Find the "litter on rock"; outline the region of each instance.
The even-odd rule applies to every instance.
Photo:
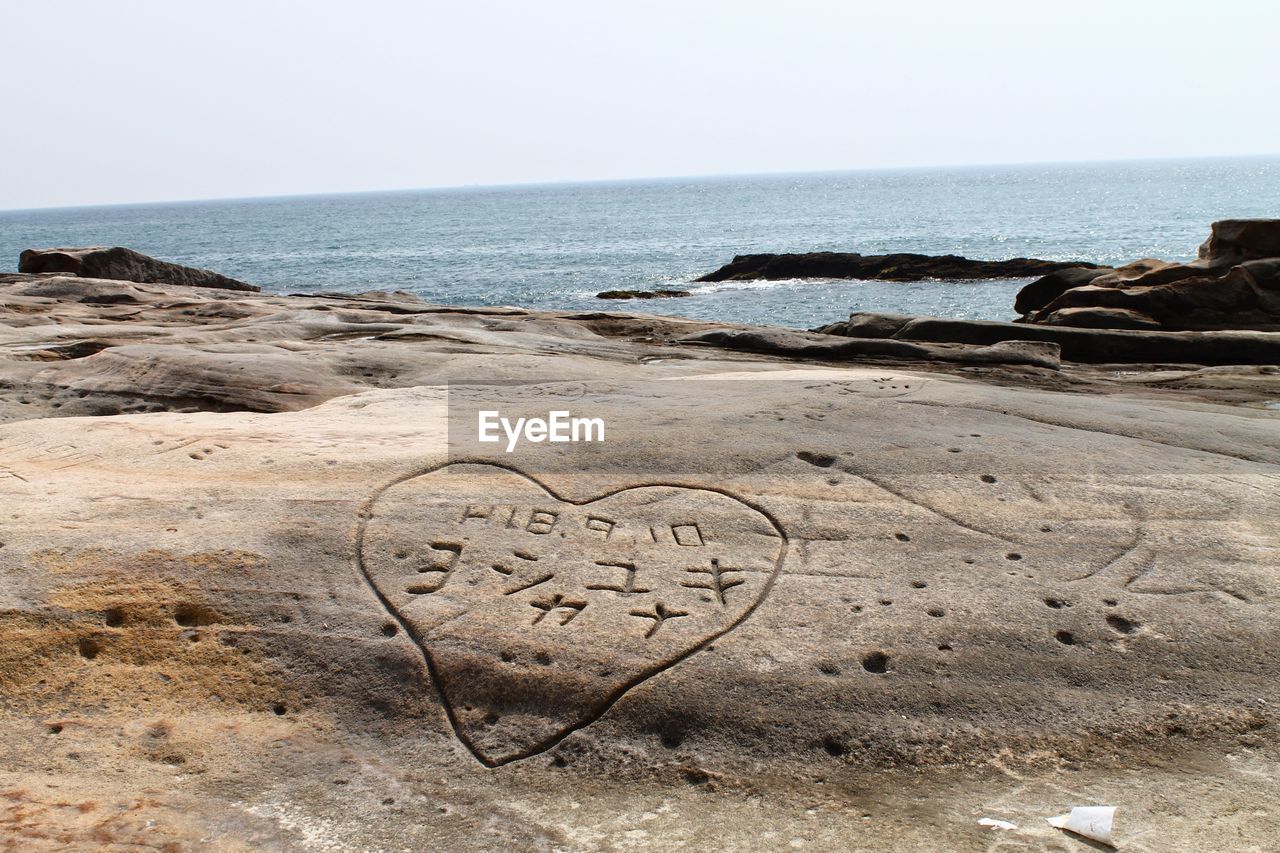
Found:
[[[1090,806],[1088,807],[1075,807],[1067,814],[1045,819],[1050,825],[1108,845],[1112,845],[1112,827],[1116,806]]]

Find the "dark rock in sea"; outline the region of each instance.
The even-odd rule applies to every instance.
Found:
[[[652,291],[636,290],[610,290],[597,293],[597,298],[604,299],[624,300],[631,299],[676,298],[690,296],[692,292],[683,290],[656,290]]]
[[[800,278],[829,278],[912,282],[930,279],[949,280],[975,280],[1040,276],[1073,268],[1097,268],[1092,264],[1081,262],[1062,262],[1023,258],[995,261],[968,259],[957,255],[934,256],[910,253],[866,256],[856,253],[815,252],[800,254],[753,254],[736,256],[731,263],[696,280],[700,282],[717,282],[731,280],[774,280]]]
[[[1101,364],[1137,363],[1142,364],[1250,365],[1280,365],[1280,333],[1252,331],[1154,331],[1084,328],[951,319],[880,313],[853,313],[848,320],[821,327],[815,332],[859,339],[890,339],[903,342],[953,343],[989,345],[1010,341],[1030,341],[1049,342],[1060,345],[1062,359],[1066,361]]]
[[[20,254],[19,271],[25,273],[51,273],[70,274],[84,278],[119,280],[143,283],[160,283],[251,292],[261,291],[259,287],[236,280],[212,271],[184,266],[158,260],[124,247],[27,249]]]

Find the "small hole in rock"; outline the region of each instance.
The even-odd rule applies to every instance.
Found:
[[[916,589],[923,589],[927,587],[927,582],[917,580],[911,582],[911,586]]]
[[[85,638],[78,641],[78,652],[83,658],[91,660],[97,657],[101,650],[101,645],[95,640],[91,638]]]
[[[1105,618],[1106,623],[1113,629],[1122,634],[1132,634],[1140,627],[1137,623],[1116,614],[1108,614]]]
[[[997,478],[992,475],[984,474],[980,478],[983,483],[993,484],[997,482]]]
[[[1117,606],[1118,602],[1116,599],[1104,599],[1104,605],[1110,607]]]
[[[286,715],[287,709],[285,705],[281,703],[276,703],[272,708],[273,713],[279,716]]]
[[[1006,554],[1006,559],[1012,561],[1018,561],[1022,559],[1022,554],[1015,552],[1011,552]]]
[[[54,723],[47,726],[49,734],[55,735],[60,734],[63,730],[63,725],[60,723]]]
[[[1043,603],[1051,609],[1059,609],[1072,606],[1069,602],[1058,598],[1051,597],[1043,599]]]
[[[818,668],[821,673],[832,676],[841,674],[838,666],[832,663],[825,662],[820,664]]]
[[[828,755],[835,757],[843,756],[847,750],[844,744],[832,736],[825,736],[822,741],[822,746]]]
[[[541,665],[550,665],[552,661],[550,655],[544,652],[539,652],[535,654],[535,661]]]
[[[879,604],[883,606],[889,606],[893,604],[892,600],[886,599],[880,599]]]
[[[944,643],[937,646],[938,651],[952,651],[953,647],[952,644]]]
[[[551,763],[554,767],[558,768],[562,768],[566,767],[567,763],[566,759],[562,756],[557,755],[553,758]]]
[[[497,724],[501,717],[495,712],[491,711],[484,716],[484,724],[491,726]]]
[[[216,620],[215,615],[207,609],[193,604],[182,604],[175,607],[174,620],[181,626],[188,627],[213,624]]]
[[[837,461],[835,456],[823,453],[815,453],[807,451],[801,451],[796,454],[796,458],[807,463],[817,467],[826,468],[831,467]]]
[[[867,654],[862,661],[862,666],[867,672],[880,674],[887,672],[888,660],[888,656],[883,652],[877,651]]]
[[[1055,637],[1057,641],[1065,645],[1075,645],[1075,639],[1072,633],[1064,630],[1056,632]]]
[[[898,541],[905,542],[910,541],[910,536],[904,533],[899,532],[895,533],[895,537]]]
[[[382,635],[389,638],[396,636],[399,630],[398,626],[392,622],[387,622],[382,625],[381,630]]]
[[[941,608],[932,608],[927,611],[929,616],[936,618],[940,618],[945,616],[945,611]]]
[[[514,653],[508,650],[501,651],[500,657],[503,662],[509,663],[514,661],[515,657]]]
[[[124,625],[126,618],[124,611],[119,608],[113,608],[108,610],[104,614],[104,621],[107,627],[120,627]]]
[[[660,741],[663,747],[669,749],[676,749],[682,745],[684,738],[684,732],[674,728],[669,728],[661,733],[660,737]]]

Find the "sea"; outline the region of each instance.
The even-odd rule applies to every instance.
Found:
[[[645,311],[705,319],[809,328],[863,310],[974,319],[1011,320],[1014,294],[1027,280],[904,283],[821,280],[692,284],[694,279],[744,253],[832,251],[955,254],[981,259],[1024,257],[1120,264],[1144,257],[1190,260],[1217,218],[1280,217],[1280,157],[904,169],[439,189],[0,212],[0,270],[15,270],[22,248],[121,244],[158,258],[218,271],[278,294],[407,290],[428,301],[454,305],[514,305],[544,309]],[[689,298],[620,303],[595,298],[603,290],[691,289]]]

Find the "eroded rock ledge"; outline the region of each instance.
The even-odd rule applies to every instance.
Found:
[[[1018,293],[1014,308],[1023,315],[1020,322],[1042,325],[1116,329],[1175,330],[1249,329],[1263,331],[1280,331],[1280,219],[1272,220],[1223,220],[1212,224],[1210,236],[1200,248],[1198,260],[1184,264],[1145,258],[1115,269],[1078,268],[1056,271],[1028,285]]]
[[[990,346],[1002,342],[1033,341],[1060,346],[1062,359],[1084,363],[1119,364],[1280,365],[1280,333],[1239,330],[1173,332],[1080,328],[954,319],[870,312],[855,312],[846,320],[817,328],[816,332],[850,338]]]

